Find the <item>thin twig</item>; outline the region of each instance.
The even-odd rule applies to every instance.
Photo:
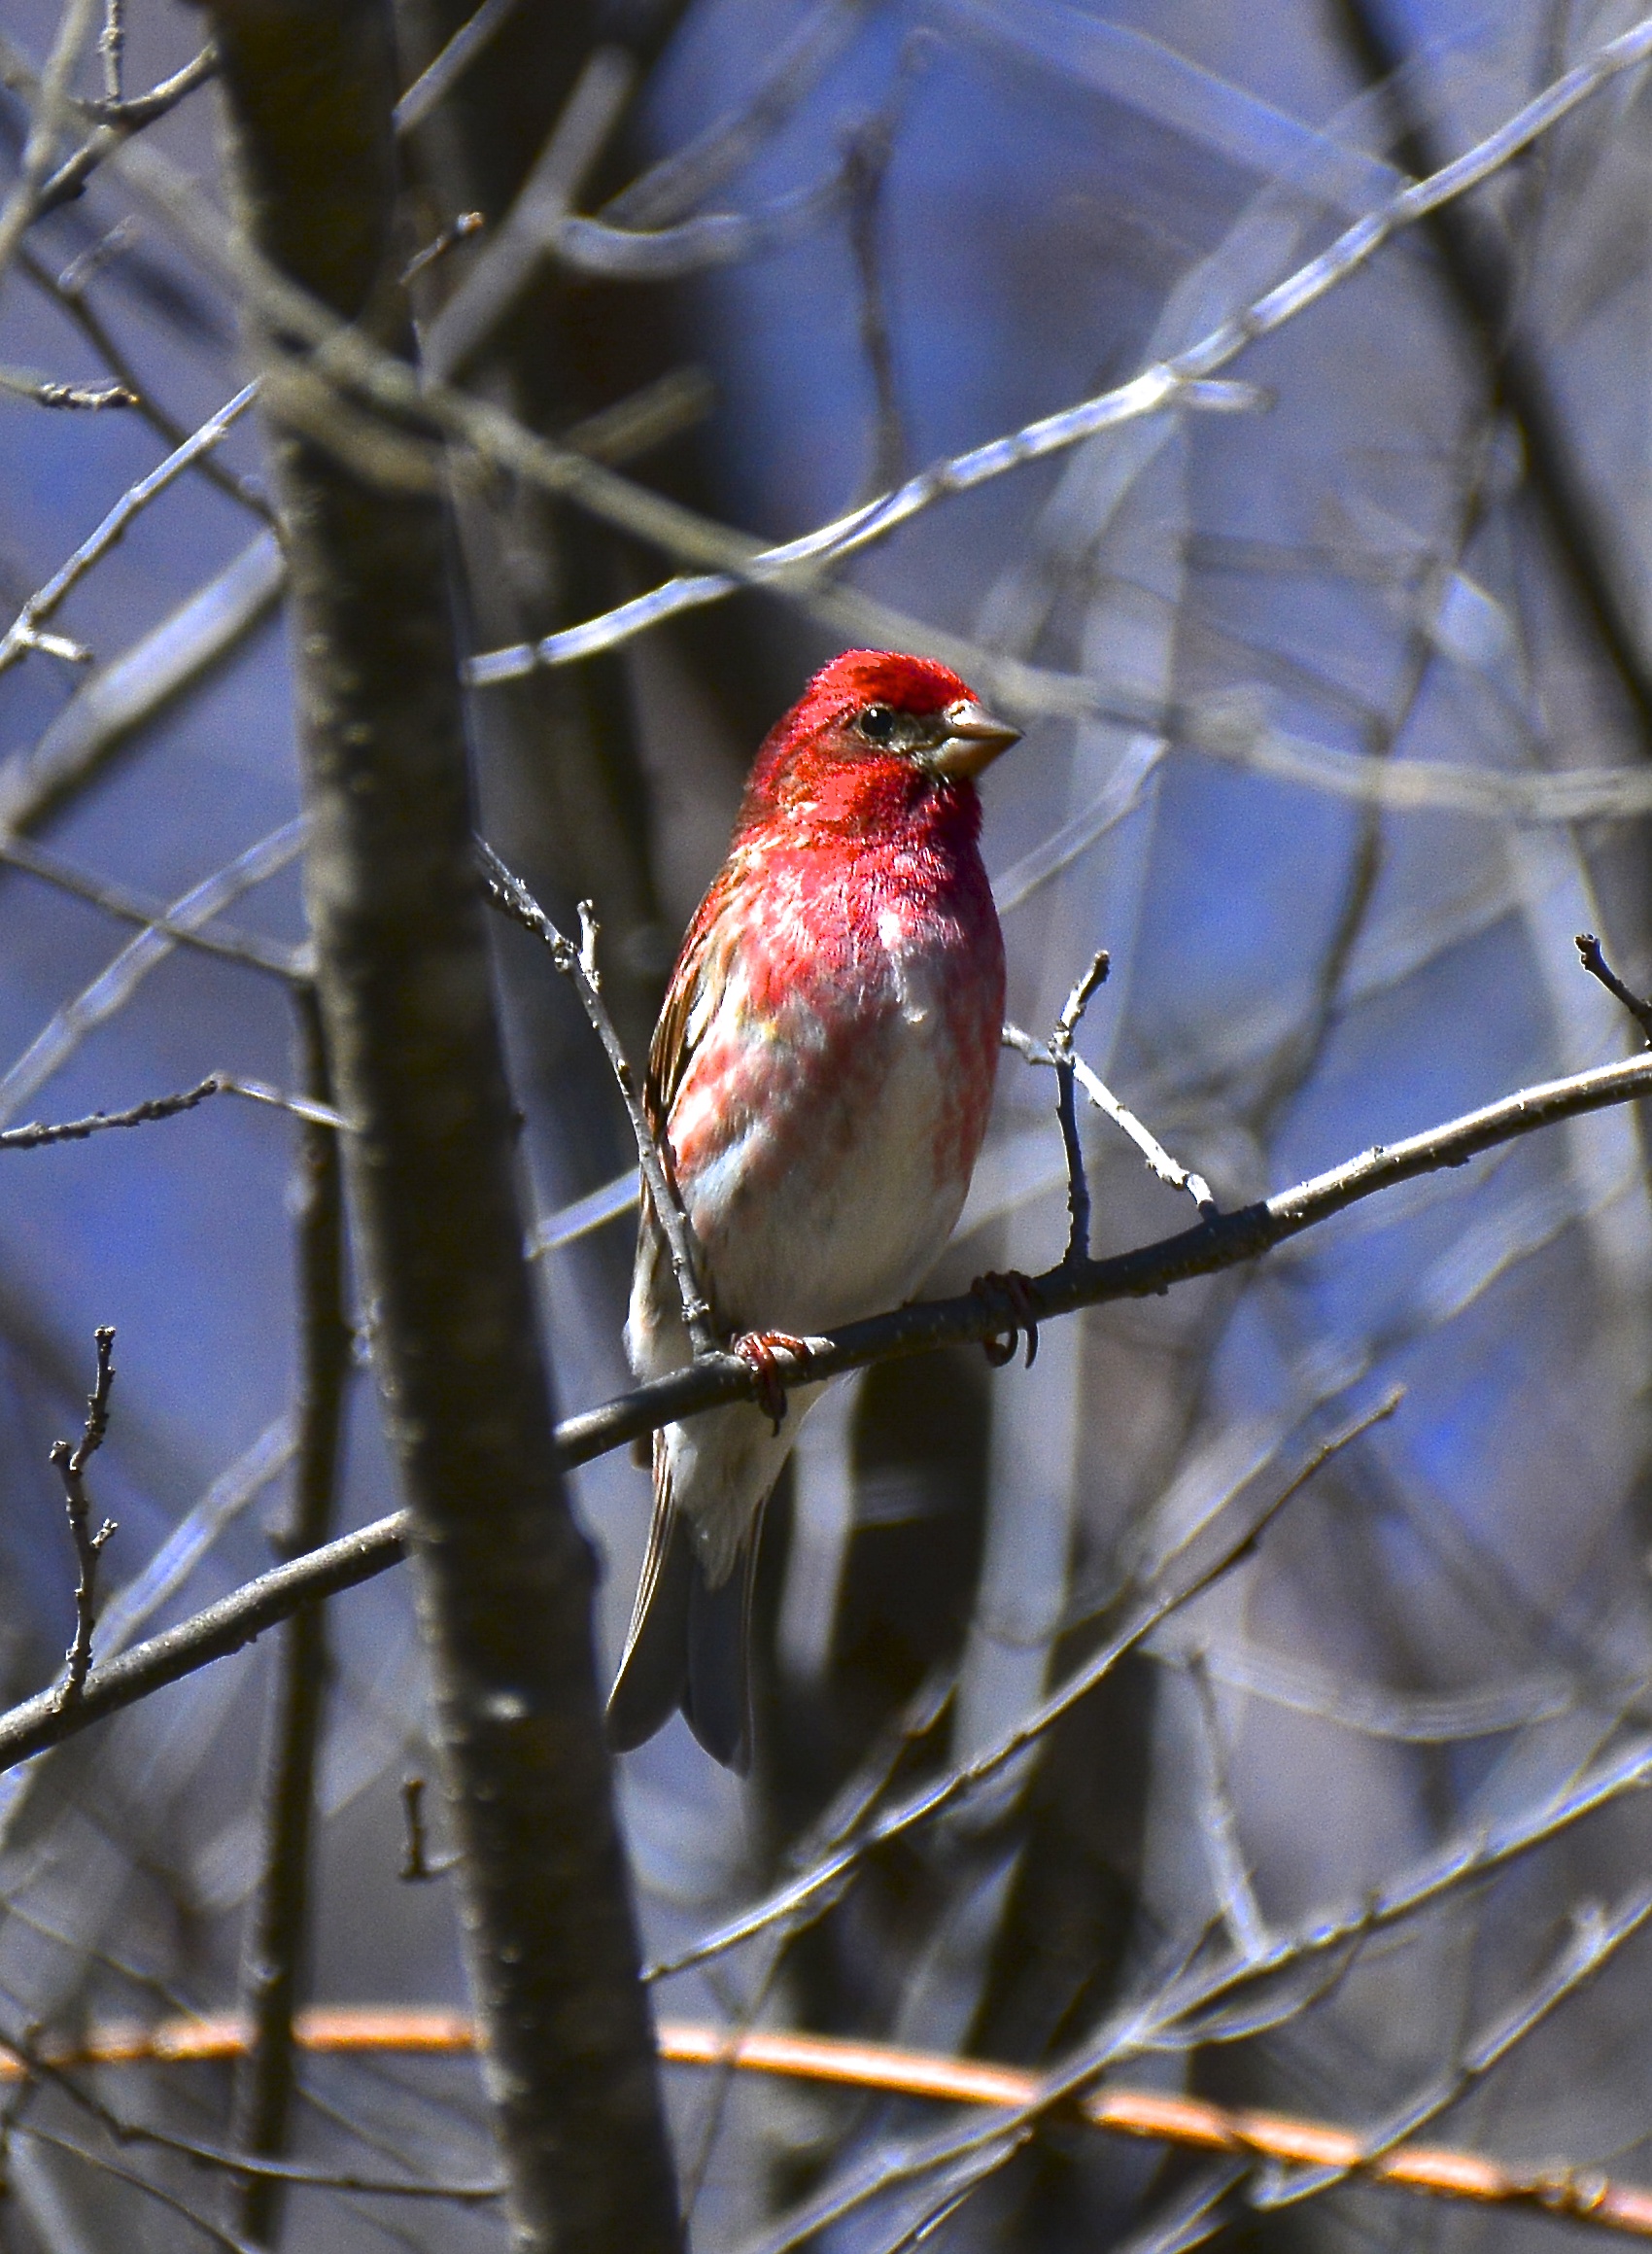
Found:
[[[170,450],[185,444],[190,434],[188,428],[157,403],[102,316],[90,303],[86,292],[94,276],[131,241],[136,229],[125,221],[98,244],[58,272],[49,260],[36,257],[25,242],[16,255],[18,267],[34,287],[58,306],[102,359],[119,388],[130,394],[130,403]],[[272,528],[276,519],[272,506],[255,482],[240,475],[210,451],[196,459],[193,468],[204,478]]]
[[[860,0],[824,0],[804,12],[798,23],[761,62],[758,78],[742,94],[741,107],[716,117],[688,143],[657,162],[602,206],[602,217],[612,224],[632,228],[658,228],[701,206],[707,196],[743,169],[760,148],[774,143],[788,119],[807,98],[863,20]]]
[[[1138,1118],[1113,1092],[1082,1058],[1074,1058],[1074,1073],[1092,1103],[1114,1121],[1136,1145],[1152,1171],[1170,1188],[1187,1193],[1204,1218],[1216,1218],[1220,1211],[1208,1183],[1198,1174],[1174,1161]]]
[[[286,575],[284,557],[274,535],[265,533],[78,688],[35,743],[0,760],[0,856],[5,858],[18,832],[31,830],[85,788],[134,732],[190,688],[268,613],[282,594]]]
[[[448,255],[453,249],[478,232],[485,225],[485,215],[476,209],[462,213],[441,228],[430,243],[413,255],[403,268],[399,277],[401,288],[407,288],[432,265]]]
[[[409,133],[443,100],[461,77],[481,54],[517,7],[520,0],[484,0],[474,14],[457,30],[427,68],[398,100],[392,116],[397,135]]]
[[[76,385],[54,380],[34,371],[13,368],[0,368],[0,391],[17,396],[48,408],[96,411],[111,408],[135,408],[142,404],[137,394],[121,381],[93,385]]]
[[[66,1510],[78,1565],[75,1631],[65,1658],[65,1672],[54,1697],[59,1710],[70,1710],[81,1698],[91,1666],[98,1561],[102,1550],[118,1529],[115,1521],[104,1519],[94,1533],[91,1527],[91,1504],[85,1485],[86,1466],[104,1440],[108,1427],[110,1395],[115,1375],[112,1358],[115,1330],[103,1325],[95,1331],[96,1371],[81,1442],[54,1441],[48,1458],[58,1471],[64,1489]]]
[[[77,662],[89,662],[91,653],[60,637],[42,634],[41,627],[84,575],[120,540],[137,515],[199,458],[223,439],[237,419],[253,405],[258,386],[249,383],[156,468],[125,493],[87,538],[41,588],[28,598],[0,642],[0,673],[16,663],[29,649],[42,649]]]
[[[1110,954],[1101,949],[1072,989],[1058,1019],[1049,1051],[1057,1077],[1057,1109],[1068,1171],[1069,1239],[1065,1260],[1080,1265],[1088,1260],[1091,1203],[1076,1114],[1074,1036],[1093,992],[1108,978]]]
[[[130,98],[107,98],[85,103],[86,113],[99,121],[131,130],[141,129],[166,115],[190,93],[217,74],[218,60],[216,51],[209,42],[189,62],[143,93]]]
[[[105,22],[97,44],[106,102],[119,107],[123,97],[123,56],[125,40],[124,0],[105,0]]]
[[[0,1150],[32,1148],[84,1139],[106,1128],[129,1127],[177,1116],[219,1094],[231,1094],[282,1110],[314,1126],[333,1131],[347,1131],[349,1124],[335,1107],[311,1098],[289,1094],[263,1084],[221,1073],[208,1076],[191,1090],[140,1102],[119,1113],[94,1113],[74,1121],[49,1124],[32,1123],[0,1131]]]
[[[1068,998],[1051,1043],[1044,1044],[1011,1022],[1003,1025],[1002,1040],[1032,1065],[1053,1067],[1058,1073],[1058,1108],[1069,1173],[1069,1209],[1074,1221],[1065,1265],[1081,1264],[1088,1258],[1089,1198],[1079,1143],[1070,1084],[1077,1082],[1094,1105],[1117,1124],[1142,1153],[1149,1167],[1169,1188],[1188,1195],[1204,1217],[1214,1218],[1220,1210],[1204,1178],[1176,1162],[1144,1125],[1073,1050],[1073,1034],[1094,988],[1106,979],[1109,959],[1104,949]]]
[[[95,121],[95,129],[41,187],[34,203],[37,218],[80,196],[96,168],[129,137],[167,114],[190,93],[217,74],[217,52],[208,46],[170,78],[131,100],[100,100],[74,104],[79,114]]]
[[[884,210],[884,184],[893,151],[897,117],[915,68],[926,59],[933,36],[919,30],[905,42],[897,67],[894,86],[879,111],[851,131],[841,156],[849,242],[858,279],[860,343],[874,393],[872,461],[862,491],[880,493],[900,484],[910,460],[888,316],[885,265],[878,244]]]
[[[1577,935],[1575,941],[1583,967],[1600,981],[1635,1021],[1646,1037],[1648,1046],[1652,1046],[1652,1000],[1639,998],[1620,980],[1607,963],[1597,935],[1586,932]]]
[[[1462,2048],[1458,2057],[1433,2084],[1395,2109],[1385,2124],[1362,2136],[1359,2160],[1340,2165],[1327,2162],[1304,2177],[1297,2177],[1256,2204],[1272,2208],[1321,2195],[1353,2174],[1370,2171],[1434,2123],[1532,2034],[1557,2008],[1596,1977],[1615,1954],[1641,1932],[1652,1918],[1652,1889],[1641,1887],[1608,1919],[1596,1903],[1577,1913],[1554,1959],[1519,1999],[1487,2029]],[[1581,2171],[1563,2171],[1574,2180]]]
[[[31,2121],[13,2123],[13,2131],[52,2149],[73,2156],[115,2180],[153,2199],[229,2254],[256,2254],[256,2250],[206,2215],[138,2170],[107,2157],[93,2152]]]
[[[177,1625],[90,1669],[79,1696],[65,1707],[53,1687],[0,1716],[0,1769],[10,1768],[99,1720],[245,1647],[305,1604],[351,1589],[401,1561],[407,1553],[411,1525],[405,1512],[397,1512],[257,1578]]]
[[[1509,209],[1493,227],[1470,205],[1444,205],[1425,225],[1430,258],[1485,364],[1487,419],[1511,425],[1524,466],[1524,489],[1537,507],[1549,539],[1638,719],[1643,755],[1652,745],[1652,679],[1612,527],[1598,505],[1571,435],[1571,421],[1548,370],[1546,353],[1533,346],[1530,309],[1521,307],[1522,259],[1518,246],[1536,236],[1538,213],[1529,200],[1524,215]],[[1367,0],[1340,0],[1331,17],[1397,125],[1394,159],[1416,175],[1432,170],[1441,141],[1422,113],[1406,64],[1421,57],[1394,35],[1386,11]]]
[[[48,1125],[33,1123],[0,1131],[0,1150],[34,1148],[66,1141],[81,1140],[106,1128],[128,1127],[173,1117],[192,1109],[210,1097],[224,1092],[224,1082],[211,1075],[189,1091],[142,1101],[122,1111],[111,1114],[99,1112],[74,1121]]]
[[[554,123],[550,135],[514,200],[491,233],[485,249],[429,326],[422,340],[422,360],[431,375],[445,383],[463,371],[505,320],[549,255],[552,235],[606,147],[636,86],[637,60],[624,46],[601,42],[590,50]]]
[[[152,2130],[143,2124],[120,2123],[120,2136],[177,2154],[200,2167],[232,2169],[279,2191],[289,2187],[327,2191],[349,2196],[444,2202],[463,2205],[493,2203],[506,2196],[503,2182],[463,2183],[422,2183],[241,2158],[198,2140]],[[238,2254],[256,2254],[256,2244],[222,2230],[197,2209],[168,2198],[148,2178],[133,2172],[114,2169],[107,2158],[61,2136],[47,2133],[30,2122],[16,2124],[17,2133],[33,2137],[162,2200],[194,2226]]]
[[[648,1978],[658,1979],[701,1963],[796,1913],[825,1889],[838,1887],[874,1851],[940,1816],[1004,1768],[1100,1685],[1123,1658],[1168,1618],[1210,1588],[1256,1549],[1267,1528],[1327,1463],[1394,1412],[1403,1397],[1397,1388],[1374,1408],[1348,1421],[1321,1444],[1295,1474],[1243,1527],[1233,1531],[1180,1587],[1131,1591],[1117,1624],[1087,1660],[1026,1717],[980,1753],[920,1787],[906,1801],[879,1814],[859,1832],[751,1909],[677,1955],[649,1968]]]
[[[351,1132],[351,1123],[336,1107],[314,1098],[289,1093],[263,1083],[220,1072],[215,1076],[223,1092],[281,1110],[311,1125],[339,1132]]]
[[[598,929],[590,902],[579,903],[582,942],[577,948],[554,925],[529,890],[485,841],[477,839],[478,855],[491,902],[548,945],[555,964],[572,983],[588,1020],[602,1043],[628,1114],[650,1204],[666,1241],[695,1359],[718,1356],[721,1344],[701,1280],[692,1226],[680,1198],[666,1153],[657,1141],[621,1043],[602,996],[595,953]]]
[[[143,929],[90,985],[60,1008],[20,1057],[0,1077],[0,1121],[11,1120],[63,1063],[89,1032],[124,1007],[138,984],[170,955],[178,942],[172,926],[201,927],[295,858],[304,846],[304,823],[296,816],[209,876],[167,907],[164,926]],[[0,859],[7,856],[7,843],[0,838]]]
[[[61,14],[52,51],[31,90],[31,115],[17,174],[0,210],[0,274],[8,267],[26,229],[38,215],[42,191],[62,128],[74,110],[70,85],[91,18],[93,0],[69,0]]]

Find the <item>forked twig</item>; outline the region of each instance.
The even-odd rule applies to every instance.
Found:
[[[557,967],[571,980],[588,1020],[602,1043],[630,1119],[646,1195],[665,1238],[695,1359],[719,1355],[722,1347],[702,1284],[693,1231],[673,1179],[666,1152],[657,1141],[631,1068],[602,994],[595,952],[599,929],[591,902],[580,902],[581,942],[578,947],[555,926],[525,884],[483,839],[475,845],[491,902],[547,944]]]
[[[258,396],[257,382],[245,386],[144,478],[130,488],[53,575],[29,597],[0,640],[0,672],[18,661],[28,650],[41,650],[71,663],[89,663],[93,653],[70,638],[45,631],[43,621],[52,615],[82,577],[119,541],[137,515],[188,468],[219,443]]]
[[[1109,954],[1100,950],[1067,997],[1050,1042],[1043,1043],[1010,1021],[1002,1028],[1002,1041],[1031,1064],[1055,1068],[1058,1081],[1057,1108],[1067,1163],[1070,1232],[1064,1266],[1079,1266],[1089,1259],[1090,1200],[1076,1118],[1075,1086],[1082,1087],[1093,1105],[1116,1123],[1136,1146],[1153,1174],[1169,1188],[1190,1196],[1202,1217],[1214,1217],[1220,1209],[1204,1177],[1178,1163],[1144,1125],[1075,1052],[1073,1040],[1088,1003],[1110,971]]]
[[[1071,991],[1059,1017],[1050,1048],[1057,1078],[1057,1108],[1068,1170],[1069,1237],[1066,1260],[1076,1264],[1088,1260],[1091,1203],[1077,1121],[1075,1093],[1076,1061],[1073,1041],[1090,998],[1110,974],[1110,954],[1100,949]]]
[[[94,1533],[90,1527],[91,1507],[85,1483],[86,1465],[103,1442],[108,1427],[108,1407],[115,1372],[112,1358],[115,1328],[101,1325],[95,1333],[96,1372],[81,1440],[77,1446],[60,1439],[50,1449],[49,1460],[58,1471],[64,1487],[67,1515],[80,1572],[75,1591],[76,1627],[65,1657],[65,1672],[54,1702],[59,1712],[79,1700],[91,1666],[97,1568],[101,1551],[118,1529],[115,1521],[106,1518]]]

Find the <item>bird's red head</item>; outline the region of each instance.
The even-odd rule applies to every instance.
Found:
[[[855,818],[856,809],[910,802],[946,784],[968,790],[975,777],[1018,739],[1018,731],[991,717],[959,676],[937,661],[913,655],[856,649],[843,652],[814,676],[798,702],[771,731],[754,763],[741,812],[741,827],[764,823],[805,803],[821,818]]]

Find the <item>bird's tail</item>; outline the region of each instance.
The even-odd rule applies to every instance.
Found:
[[[644,1744],[680,1707],[698,1742],[721,1764],[744,1775],[751,1764],[750,1615],[762,1510],[755,1513],[732,1571],[718,1587],[709,1585],[695,1551],[688,1523],[672,1502],[663,1434],[655,1433],[655,1506],[648,1545],[626,1643],[605,1714],[609,1744],[618,1751]]]

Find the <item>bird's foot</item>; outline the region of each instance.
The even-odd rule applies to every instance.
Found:
[[[1003,1305],[1011,1319],[1003,1331],[981,1341],[988,1362],[995,1367],[1004,1367],[1014,1358],[1023,1333],[1026,1340],[1025,1367],[1030,1368],[1036,1358],[1039,1339],[1036,1301],[1031,1280],[1023,1271],[989,1271],[974,1280],[971,1290],[993,1306]]]
[[[790,1374],[796,1376],[807,1365],[810,1352],[810,1341],[781,1331],[742,1333],[731,1341],[730,1351],[747,1363],[752,1372],[757,1403],[772,1420],[777,1436],[788,1407],[781,1365],[790,1365]]]

